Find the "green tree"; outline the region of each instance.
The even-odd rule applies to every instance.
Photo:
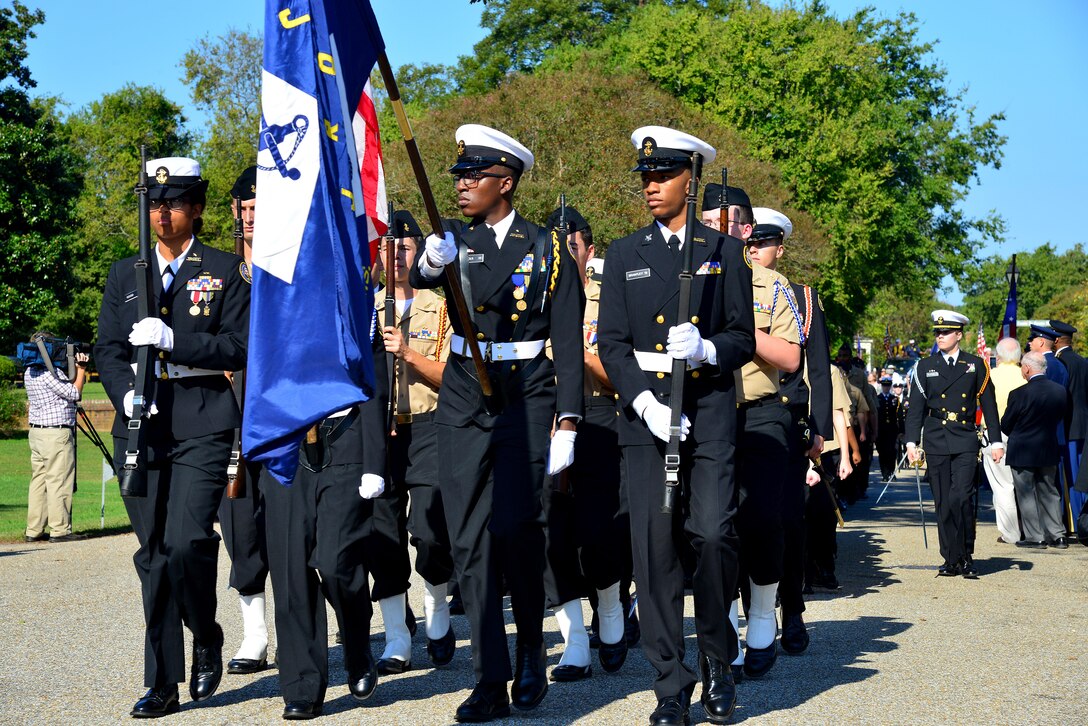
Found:
[[[146,144],[149,158],[189,155],[193,141],[184,128],[185,119],[179,106],[167,99],[159,89],[130,84],[91,103],[70,116],[67,122],[73,151],[78,157],[83,176],[83,185],[74,206],[78,219],[73,247],[74,256],[81,262],[73,270],[77,283],[73,302],[51,326],[57,329],[73,330],[88,338],[94,335],[105,280],[112,263],[136,252],[138,243],[137,199],[133,191],[140,169],[140,146]]]
[[[256,163],[258,134],[260,129],[260,97],[263,41],[261,35],[233,29],[216,38],[203,37],[184,55],[182,81],[189,85],[195,107],[210,116],[208,128],[201,135],[196,153],[202,168],[202,176],[209,180],[208,204],[204,216],[203,240],[221,248],[233,251],[233,215],[229,193],[239,174],[246,168]]]
[[[33,28],[45,20],[42,11],[31,11],[18,1],[9,8],[0,8],[0,312],[0,349],[11,350],[18,340],[25,340],[39,322],[67,301],[72,289],[69,272],[68,236],[72,219],[71,202],[78,189],[78,172],[67,147],[66,131],[57,118],[55,99],[31,99],[28,91],[36,86],[26,65],[26,40],[35,36]]]

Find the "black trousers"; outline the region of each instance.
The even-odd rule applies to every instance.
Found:
[[[929,479],[934,498],[941,554],[946,565],[958,564],[969,553],[968,544],[969,531],[973,526],[974,517],[972,499],[975,490],[978,461],[977,451],[952,454],[941,454],[926,450],[926,454]]]
[[[300,467],[292,485],[286,488],[265,471],[260,482],[265,499],[268,531],[275,534],[268,538],[268,554],[275,599],[275,614],[280,690],[285,701],[304,700],[323,702],[328,683],[328,629],[325,601],[333,606],[342,638],[344,667],[350,677],[360,678],[369,666],[371,656],[369,640],[372,611],[364,553],[374,502],[360,498],[358,488],[363,469],[360,464],[333,465],[316,474]]]
[[[806,504],[806,568],[805,573],[807,578],[819,574],[834,574],[837,551],[836,531],[837,519],[835,512],[836,504],[826,486],[821,483],[808,490],[808,498]],[[821,466],[826,474],[833,477],[833,486],[840,484],[836,474],[841,455],[850,455],[846,452],[837,450],[821,455]]]
[[[610,397],[587,399],[586,417],[578,426],[574,464],[567,470],[568,492],[559,491],[557,477],[545,482],[544,507],[546,521],[546,553],[545,590],[548,607],[555,607],[620,581],[630,559],[629,518],[620,514],[620,467],[615,400]]]
[[[183,623],[191,630],[196,641],[204,645],[222,645],[223,634],[215,619],[217,601],[216,597],[217,563],[220,539],[213,526],[215,515],[223,497],[233,432],[227,431],[182,441],[166,440],[150,441],[147,496],[142,498],[126,497],[123,501],[140,546],[133,559],[140,582],[145,621],[145,653],[144,686],[157,687],[186,680]],[[123,462],[126,442],[119,438],[115,440],[115,461]]]
[[[737,481],[739,492],[736,527],[740,540],[740,554],[741,570],[757,585],[769,585],[782,580],[784,547],[783,512],[783,490],[792,472],[788,434],[792,425],[788,409],[778,402],[767,405],[738,410]]]
[[[737,634],[726,617],[737,586],[738,566],[738,539],[733,526],[737,510],[737,497],[734,485],[734,444],[724,441],[706,441],[696,445],[688,441],[681,445],[681,484],[685,490],[685,507],[676,506],[672,517],[661,513],[664,485],[664,443],[623,447],[623,464],[628,496],[635,581],[638,585],[642,651],[658,673],[653,687],[658,698],[674,696],[685,690],[690,693],[699,677],[684,661],[684,579],[679,550],[689,542],[696,555],[693,589],[697,639],[700,652],[729,664],[737,657]]]
[[[791,409],[791,426],[789,432],[790,449],[788,471],[782,490],[783,560],[782,578],[779,585],[779,598],[784,615],[804,613],[805,607],[802,592],[804,580],[806,555],[805,549],[807,532],[805,513],[810,490],[805,481],[808,468],[808,459],[804,441],[804,410]]]
[[[471,423],[461,427],[438,424],[438,448],[442,464],[440,472],[441,495],[450,539],[456,576],[469,623],[476,681],[503,682],[511,680],[512,675],[503,614],[503,581],[509,587],[519,646],[536,647],[543,643],[544,580],[545,547],[541,499],[546,452],[551,438],[548,425],[527,421],[523,407],[513,406],[497,418],[495,428],[488,430]]]
[[[894,472],[897,461],[896,457],[898,452],[897,442],[895,434],[888,436],[878,436],[876,443],[876,447],[879,457],[880,466],[883,479],[888,480]]]
[[[429,420],[417,420],[410,424],[397,425],[397,436],[390,439],[392,476],[396,486],[406,490],[410,499],[407,520],[407,530],[410,534],[409,540],[416,552],[415,569],[426,582],[436,586],[450,582],[454,569],[442,495],[438,482],[437,426]]]
[[[265,592],[268,573],[268,561],[265,543],[265,517],[263,497],[260,492],[259,480],[262,466],[245,462],[246,496],[234,499],[224,496],[218,513],[225,547],[231,562],[229,585],[244,597]]]
[[[373,580],[371,595],[372,601],[377,601],[407,592],[410,586],[411,564],[408,548],[408,492],[402,487],[394,487],[393,491],[372,500],[372,519],[364,548],[365,564]]]

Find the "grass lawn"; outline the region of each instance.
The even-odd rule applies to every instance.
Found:
[[[129,531],[130,527],[116,480],[112,479],[106,484],[105,529],[100,529],[102,466],[102,455],[83,435],[77,431],[77,490],[73,502],[73,531],[91,535],[116,533]],[[0,542],[20,541],[25,534],[27,497],[30,474],[30,454],[26,431],[8,439],[0,439]],[[89,393],[97,393],[99,397],[105,397],[100,383],[88,383],[84,390],[84,399],[90,398]],[[112,439],[108,432],[99,431],[106,445],[112,451]]]
[[[82,401],[95,400],[102,400],[108,398],[101,383],[96,381],[90,381],[85,383],[82,393]],[[25,390],[21,385],[16,389],[22,395],[24,402],[26,395]]]

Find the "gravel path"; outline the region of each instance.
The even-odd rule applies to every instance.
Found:
[[[782,656],[765,679],[740,684],[735,722],[942,723],[1084,723],[1088,705],[1088,548],[1034,551],[997,543],[992,510],[983,502],[976,557],[982,579],[934,578],[939,559],[931,502],[927,511],[929,550],[923,548],[914,484],[894,484],[879,507],[872,506],[880,487],[846,513],[847,528],[839,532],[841,590],[811,595],[806,616],[813,642],[803,657]],[[0,709],[4,723],[132,723],[127,712],[142,693],[142,618],[137,579],[131,563],[136,538],[126,535],[62,544],[0,545]],[[412,653],[419,670],[382,679],[374,696],[361,706],[348,696],[339,647],[330,642],[331,678],[324,723],[446,724],[473,684],[466,620],[453,618],[460,645],[453,664],[441,670],[429,669],[421,626]],[[566,724],[644,724],[654,704],[651,669],[639,651],[633,651],[621,671],[572,684],[553,684],[541,707],[507,723]],[[169,723],[278,723],[282,709],[275,670],[251,676],[225,676],[217,694],[203,705],[192,704],[182,683],[182,709]],[[228,659],[241,638],[241,619],[234,593],[226,591],[228,561],[220,557],[220,620],[226,632]],[[558,661],[560,640],[554,617],[544,621],[551,666]],[[695,657],[691,596],[687,602],[688,661]],[[422,615],[422,586],[416,579],[409,594],[416,613]],[[380,655],[381,616],[376,614],[374,652]],[[702,708],[692,707],[692,722],[704,722]]]

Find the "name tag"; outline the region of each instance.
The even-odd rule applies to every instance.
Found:
[[[484,263],[485,255],[482,253],[471,253],[467,255],[468,263],[473,264],[480,263]]]
[[[137,291],[131,291],[125,295],[123,303],[124,302],[126,303],[136,299],[137,295],[138,295]]]
[[[626,280],[628,281],[646,278],[649,278],[651,273],[649,268],[642,268],[644,269],[635,270],[626,272]]]
[[[930,370],[926,372],[926,377],[939,377],[940,373],[936,370]]]

